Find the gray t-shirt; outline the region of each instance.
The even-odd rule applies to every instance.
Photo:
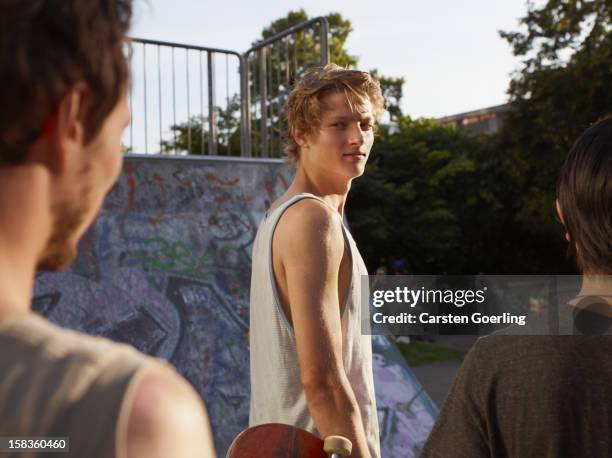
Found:
[[[471,458],[488,457],[612,457],[612,319],[603,316],[565,306],[560,316],[560,326],[573,325],[575,335],[504,335],[504,331],[479,339],[467,356],[460,369],[420,458],[441,457]]]
[[[61,328],[34,314],[4,320],[0,324],[0,437],[68,437],[70,453],[50,454],[54,456],[100,458],[127,458],[127,437],[129,414],[138,380],[148,365],[158,363],[151,358],[141,354],[129,346],[115,343],[103,338],[88,336]],[[21,452],[5,456],[29,458],[46,455],[33,452]]]

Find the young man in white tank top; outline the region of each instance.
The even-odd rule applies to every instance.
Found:
[[[353,180],[363,174],[374,139],[375,127],[383,111],[383,100],[379,84],[366,72],[347,70],[332,64],[310,71],[299,81],[288,98],[286,110],[289,127],[286,154],[296,169],[295,178],[285,193],[271,205],[259,229],[254,245],[251,290],[251,401],[250,426],[275,422],[286,423],[309,430],[323,437],[338,434],[348,437],[353,443],[352,457],[380,457],[380,448],[372,369],[371,338],[361,334],[360,276],[367,273],[354,241],[342,223],[345,202]]]
[[[193,388],[171,368],[122,345],[64,330],[32,314],[30,306],[35,273],[38,267],[54,270],[66,267],[75,258],[77,242],[93,219],[122,168],[121,136],[130,119],[127,105],[128,67],[123,51],[131,18],[132,0],[9,0],[0,2],[0,101],[0,305],[0,437],[69,436],[71,456],[94,458],[161,458],[214,457],[213,443],[204,406]],[[28,452],[10,456],[33,456]]]

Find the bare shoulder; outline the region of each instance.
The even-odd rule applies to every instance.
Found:
[[[303,199],[289,207],[284,213],[280,220],[276,229],[278,236],[278,240],[291,246],[314,245],[320,245],[322,242],[324,246],[331,244],[335,246],[336,242],[341,242],[343,236],[338,214],[332,209],[320,201],[313,199]]]
[[[128,420],[127,440],[128,458],[152,458],[172,456],[176,458],[216,457],[206,410],[199,396],[188,382],[169,368],[155,364],[145,370],[140,376],[136,386]]]

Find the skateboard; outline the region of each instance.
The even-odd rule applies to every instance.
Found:
[[[289,425],[272,423],[259,425],[242,431],[234,440],[228,451],[226,458],[338,458],[349,457],[353,446],[349,440],[341,436],[329,436],[323,440],[304,430]]]

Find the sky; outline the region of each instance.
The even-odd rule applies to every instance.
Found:
[[[260,37],[263,28],[292,10],[304,9],[311,18],[337,11],[352,22],[353,31],[345,44],[349,53],[358,57],[360,70],[377,69],[384,75],[406,78],[402,110],[412,117],[440,117],[504,103],[511,73],[519,68],[519,60],[512,55],[510,46],[498,35],[498,30],[518,30],[520,18],[526,14],[526,0],[379,0],[367,2],[360,0],[311,0],[306,1],[283,0],[227,0],[223,1],[199,0],[137,0],[131,36],[233,50],[244,52]]]

